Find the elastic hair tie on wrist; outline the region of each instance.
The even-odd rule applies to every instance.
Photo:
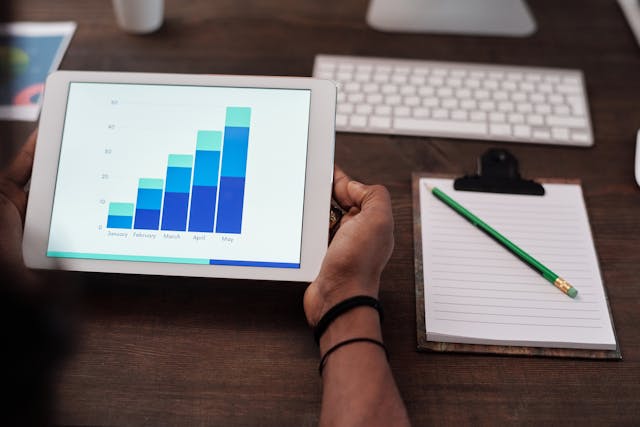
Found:
[[[337,317],[354,308],[361,306],[368,306],[373,308],[378,311],[381,323],[383,319],[383,311],[381,303],[377,299],[370,296],[358,295],[347,299],[335,305],[324,314],[314,329],[314,338],[317,344],[319,344],[320,339],[329,326]]]
[[[321,359],[318,369],[320,377],[322,375],[328,356],[341,347],[350,344],[358,342],[366,342],[374,344],[382,348],[383,349],[388,361],[388,353],[385,345],[380,341],[371,338],[361,337],[357,337],[359,338],[354,338],[343,341],[335,345],[327,351]]]

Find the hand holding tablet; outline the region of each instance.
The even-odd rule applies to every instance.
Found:
[[[23,248],[26,265],[35,268],[50,268],[54,264],[73,270],[277,280],[311,281],[315,278],[326,250],[333,164],[335,87],[331,82],[301,78],[171,75],[122,73],[60,72],[50,75],[46,89],[25,228]]]

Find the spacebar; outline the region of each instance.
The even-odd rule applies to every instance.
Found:
[[[457,134],[465,134],[474,135],[487,133],[487,127],[486,123],[468,122],[457,122],[446,120],[414,119],[410,118],[396,118],[394,121],[394,129],[399,130],[446,133]]]

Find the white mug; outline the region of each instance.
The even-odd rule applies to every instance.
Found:
[[[164,4],[164,0],[113,0],[113,4],[117,23],[124,30],[131,33],[140,34],[150,33],[155,31],[161,27],[163,20]]]

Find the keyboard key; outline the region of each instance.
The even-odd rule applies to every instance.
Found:
[[[551,113],[551,106],[546,104],[539,104],[534,107],[535,112],[541,114],[547,114]]]
[[[524,123],[525,119],[523,115],[518,113],[513,113],[508,115],[508,119],[509,123],[516,124],[520,124]]]
[[[485,112],[481,111],[475,111],[470,114],[470,119],[473,121],[486,121],[487,116]]]
[[[414,85],[419,86],[424,84],[426,80],[424,76],[422,75],[415,75],[415,74],[410,77],[409,82]]]
[[[363,101],[364,99],[364,94],[360,93],[352,93],[347,95],[347,100],[352,103],[358,103]]]
[[[587,123],[585,119],[581,117],[571,117],[551,116],[547,116],[546,121],[549,126],[557,126],[575,128],[583,128],[587,126]]]
[[[475,110],[477,107],[477,102],[473,99],[463,99],[460,104],[461,108],[468,110]]]
[[[390,95],[385,98],[385,103],[392,106],[399,105],[401,102],[401,97],[398,95]]]
[[[356,92],[360,90],[360,83],[354,82],[349,82],[344,85],[344,91],[349,92]]]
[[[527,117],[527,123],[531,125],[537,126],[538,125],[543,125],[544,123],[544,121],[543,116],[539,115],[530,115],[528,116]]]
[[[446,87],[442,87],[437,90],[437,96],[442,97],[451,97],[453,94],[453,90],[450,88]]]
[[[371,116],[369,122],[369,123],[371,127],[378,128],[387,129],[391,127],[391,117]]]
[[[398,89],[398,88],[396,85],[392,84],[386,84],[382,86],[381,91],[384,94],[392,94],[397,93]]]
[[[423,86],[418,89],[418,94],[421,96],[429,96],[434,94],[435,92],[434,88],[430,86]]]
[[[463,99],[467,99],[471,98],[472,94],[471,90],[467,89],[459,89],[455,91],[455,96],[458,98]]]
[[[390,75],[388,74],[376,73],[375,75],[374,73],[372,80],[377,83],[386,83],[389,81],[390,77]]]
[[[586,143],[590,142],[590,140],[589,135],[585,132],[572,132],[571,135],[571,140],[573,141]]]
[[[404,102],[405,105],[410,106],[416,106],[420,105],[421,100],[419,97],[415,96],[408,96],[410,97],[405,97]]]
[[[339,126],[346,126],[348,121],[348,116],[343,114],[336,114],[336,125]]]
[[[486,111],[493,111],[495,108],[495,103],[492,101],[482,101],[484,102],[480,102],[479,106],[481,110]]]
[[[355,127],[365,127],[367,123],[367,116],[352,115],[349,122],[350,126]]]
[[[498,107],[499,111],[506,112],[510,112],[514,110],[514,104],[511,102],[500,102],[498,105]]]
[[[556,90],[558,93],[567,94],[577,94],[581,92],[581,87],[576,85],[571,85],[561,84],[556,86]]]
[[[403,95],[412,95],[416,93],[416,88],[413,86],[405,85],[401,87],[400,88],[400,93]]]
[[[502,123],[506,121],[506,115],[503,113],[495,112],[493,112],[489,114],[489,119],[491,122],[498,123]]]
[[[531,130],[530,126],[526,125],[515,125],[513,129],[514,133],[515,136],[525,138],[529,138],[531,134]]]
[[[403,84],[407,82],[407,76],[403,74],[393,74],[391,77],[391,82],[398,84]]]
[[[533,131],[533,138],[545,141],[551,139],[551,135],[549,131],[547,130],[539,130],[539,129]]]
[[[372,113],[374,108],[370,105],[366,104],[359,104],[361,105],[357,105],[355,110],[357,114],[364,115],[368,115]]]
[[[404,131],[414,131],[424,133],[428,132],[457,134],[474,135],[483,135],[487,133],[487,127],[485,123],[462,122],[454,122],[447,120],[418,119],[412,118],[395,118],[393,124],[394,129]]]
[[[353,112],[354,110],[354,106],[351,104],[344,103],[337,106],[337,112],[343,114],[349,114]]]
[[[436,76],[430,76],[427,81],[429,85],[434,86],[442,86],[444,82],[444,80],[442,77]]]
[[[375,83],[367,83],[362,86],[363,93],[371,93],[378,92],[379,90],[379,85]]]
[[[468,116],[468,115],[467,111],[461,110],[454,110],[451,114],[451,118],[454,120],[467,120]]]
[[[449,117],[449,111],[445,109],[434,109],[432,112],[432,114],[433,118],[438,119],[445,119]]]
[[[367,95],[366,100],[368,103],[373,104],[378,104],[382,103],[383,99],[383,96],[379,93],[374,93]]]
[[[441,104],[444,108],[451,109],[456,108],[458,105],[458,100],[454,98],[447,98],[442,100],[442,104]]]
[[[408,117],[410,114],[410,108],[403,106],[398,106],[394,108],[394,116],[399,117]]]
[[[392,110],[390,106],[384,105],[380,105],[375,107],[375,114],[377,115],[386,116],[391,115]]]
[[[423,106],[428,107],[438,107],[440,104],[440,100],[437,98],[431,97],[429,98],[424,98],[423,101]]]
[[[498,124],[492,123],[489,127],[489,131],[491,135],[506,136],[510,135],[511,133],[511,126],[507,124]]]
[[[417,118],[426,118],[430,116],[430,110],[427,108],[417,108],[413,109],[413,116]]]
[[[516,105],[516,111],[517,111],[521,113],[531,113],[533,110],[533,105],[529,103],[520,103]]]
[[[557,140],[564,141],[569,141],[570,139],[569,129],[565,128],[552,128],[551,131],[552,137]]]

